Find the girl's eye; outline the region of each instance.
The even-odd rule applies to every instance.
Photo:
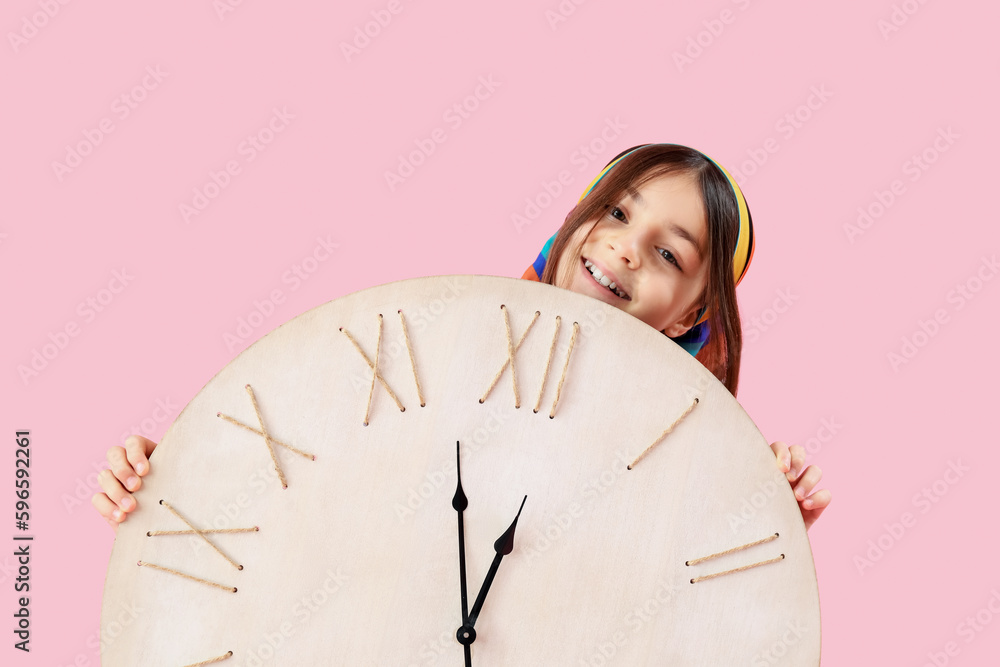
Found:
[[[619,207],[615,206],[611,210],[609,214],[616,219],[624,222],[628,222],[623,211]]]
[[[669,250],[664,249],[660,249],[661,256],[668,261],[672,263],[679,268],[680,268],[678,263],[676,259]]]

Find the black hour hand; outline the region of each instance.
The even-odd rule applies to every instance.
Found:
[[[514,535],[518,519],[527,497],[525,495],[517,514],[509,527],[494,543],[495,556],[480,591],[470,612],[466,627],[473,628],[480,612],[503,557],[512,553],[514,542]]]

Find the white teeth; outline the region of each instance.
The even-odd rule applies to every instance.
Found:
[[[596,281],[603,286],[608,288],[618,296],[624,299],[628,298],[623,290],[619,289],[616,283],[611,281],[608,277],[603,275],[602,272],[588,260],[584,264],[589,270]]]

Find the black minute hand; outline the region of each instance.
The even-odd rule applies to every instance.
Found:
[[[458,479],[456,491],[452,503],[453,507],[457,512],[461,595],[462,625],[457,634],[458,640],[464,645],[465,663],[466,667],[471,667],[471,644],[475,637],[475,631],[468,627],[468,618],[467,584],[464,539],[464,525],[463,512],[468,506],[468,500],[461,485],[460,450],[460,444],[457,440],[456,449],[457,475]]]
[[[486,597],[504,555],[509,555],[513,551],[514,535],[517,522],[527,497],[525,495],[517,514],[508,529],[498,538],[494,544],[496,555],[490,567],[484,582],[471,611],[466,624],[468,628],[473,628],[484,603]]]

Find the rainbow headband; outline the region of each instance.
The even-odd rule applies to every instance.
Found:
[[[734,285],[738,285],[750,264],[754,250],[754,236],[751,215],[742,191],[731,174],[712,158],[698,151],[718,167],[730,184],[737,202],[739,213],[739,231],[733,259]],[[594,178],[580,197],[578,203],[584,199],[610,170],[623,159],[634,152],[651,145],[672,145],[670,144],[645,144],[623,154],[611,162]],[[703,309],[696,324],[703,322],[707,319],[707,311]]]

